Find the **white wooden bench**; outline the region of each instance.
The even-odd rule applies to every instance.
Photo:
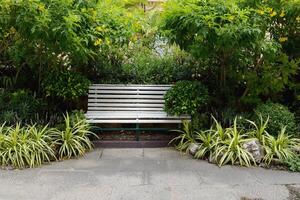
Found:
[[[154,124],[180,124],[184,120],[190,120],[190,116],[186,115],[182,116],[169,116],[164,110],[164,95],[168,89],[170,89],[171,85],[136,85],[132,84],[128,85],[114,84],[94,84],[89,87],[88,104],[88,109],[86,116],[88,122],[94,124],[100,124],[131,123],[136,124],[135,130],[140,131],[139,124]]]

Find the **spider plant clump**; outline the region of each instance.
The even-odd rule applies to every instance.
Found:
[[[266,164],[269,164],[276,159],[282,162],[286,160],[289,160],[295,157],[294,148],[299,141],[298,140],[294,138],[286,132],[286,127],[282,127],[280,132],[277,137],[268,134],[266,138],[266,143],[264,146],[266,153],[264,160]]]
[[[226,137],[222,140],[223,139],[219,139],[216,144],[214,154],[214,158],[220,167],[221,166],[227,164],[227,163],[236,164],[249,167],[253,164],[256,165],[255,160],[251,153],[246,150],[243,146],[243,144],[251,140],[251,139],[247,137],[247,134],[243,133],[243,130],[238,129],[237,124],[237,118],[234,118],[234,123],[232,127],[226,129],[225,133]]]
[[[15,126],[5,127],[4,123],[0,128],[1,133],[0,140],[1,145],[0,152],[0,160],[2,166],[17,168],[35,167],[47,162],[54,158],[54,152],[51,148],[52,142],[49,137],[51,130],[46,127],[41,128],[37,128],[36,125],[22,127],[19,122]]]
[[[277,138],[268,134],[266,130],[268,123],[268,119],[265,120],[259,115],[260,123],[258,124],[250,120],[246,120],[253,126],[249,129],[238,125],[237,118],[236,116],[231,127],[223,127],[221,123],[212,116],[214,123],[210,129],[205,131],[193,131],[189,123],[185,121],[183,123],[183,130],[176,130],[181,134],[170,142],[177,141],[176,149],[187,152],[192,143],[197,144],[197,149],[195,155],[190,152],[196,159],[206,159],[221,166],[226,164],[239,165],[248,167],[260,163],[263,159],[266,163],[270,163],[273,159],[286,160],[292,156],[296,145],[296,139],[293,138],[285,133],[285,129],[282,129],[282,131]]]
[[[211,130],[206,131],[196,132],[196,140],[199,141],[199,147],[197,152],[196,153],[194,157],[198,159],[200,158],[202,159],[208,157],[209,157],[209,160],[212,160],[212,157],[216,143],[215,139],[216,139],[215,135],[213,135]]]
[[[183,123],[183,129],[181,130],[173,130],[176,132],[180,133],[180,135],[172,139],[169,143],[177,142],[175,144],[176,149],[180,151],[181,152],[188,152],[190,144],[195,143],[195,139],[194,132],[192,129],[192,126],[190,121],[184,120]]]
[[[78,116],[75,121],[72,123],[71,119],[68,113],[64,116],[64,129],[62,130],[57,130],[55,131],[53,136],[55,139],[55,143],[57,146],[58,158],[60,159],[64,159],[73,157],[81,156],[86,152],[92,149],[93,148],[91,140],[90,141],[89,136],[93,135],[97,137],[95,134],[90,131],[90,127],[88,123],[87,123],[85,119],[80,119]]]
[[[268,134],[266,130],[269,120],[269,116],[264,122],[264,120],[261,114],[259,114],[259,122],[258,126],[254,121],[249,120],[245,120],[248,122],[252,125],[253,129],[254,130],[250,130],[248,133],[250,136],[255,138],[263,145],[265,145],[265,139],[267,134]]]

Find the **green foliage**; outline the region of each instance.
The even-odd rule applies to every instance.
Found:
[[[198,159],[201,158],[209,157],[210,160],[212,160],[212,156],[214,151],[214,148],[216,144],[215,137],[217,135],[213,135],[211,130],[206,131],[196,132],[196,141],[199,141],[200,143],[197,151],[194,157]]]
[[[283,126],[286,126],[286,130],[288,134],[294,134],[294,135],[298,133],[298,128],[297,126],[295,117],[293,113],[289,111],[289,109],[285,106],[277,103],[273,103],[269,102],[258,106],[255,110],[255,112],[261,115],[264,120],[268,119],[269,118],[268,126],[266,128],[267,132],[272,135],[276,136],[280,131]]]
[[[284,36],[276,36],[277,31],[273,32],[273,28],[279,29],[279,27],[288,25],[290,22],[281,17],[280,24],[277,19],[281,11],[276,12],[273,8],[269,8],[270,12],[265,15],[261,15],[260,11],[260,7],[253,6],[248,0],[243,1],[203,0],[172,0],[167,2],[163,15],[162,29],[171,42],[174,42],[184,49],[192,54],[196,58],[204,63],[203,68],[207,68],[205,75],[215,98],[216,103],[218,107],[230,106],[239,107],[243,109],[248,109],[253,107],[260,103],[262,96],[271,96],[284,90],[286,86],[291,86],[293,77],[297,72],[299,61],[295,59],[289,59],[289,55],[282,49],[284,43],[280,42]],[[279,2],[277,1],[265,1],[268,3],[261,3],[263,8],[267,10],[269,2]],[[293,16],[292,21],[293,27],[300,22]],[[293,3],[286,3],[285,7],[292,6]],[[285,10],[279,7],[284,12],[291,9]],[[299,5],[295,2],[295,6]],[[276,18],[272,15],[276,14]]]
[[[99,63],[107,64],[114,61],[114,53],[110,49],[118,49],[122,46],[128,44],[134,33],[138,28],[134,18],[129,16],[129,12],[121,6],[108,0],[102,1],[90,0],[92,1],[66,1],[54,0],[50,1],[38,0],[29,1],[25,0],[16,1],[12,0],[2,0],[0,7],[0,66],[12,69],[17,85],[28,84],[29,80],[35,90],[40,91],[41,83],[44,77],[47,77],[48,72],[54,69],[63,70],[82,71],[87,75],[94,74]]]
[[[282,127],[277,137],[268,134],[266,138],[265,150],[266,152],[264,159],[267,164],[269,164],[275,159],[279,159],[282,163],[285,159],[286,160],[293,158],[295,155],[293,151],[293,149],[298,141],[296,139],[292,138],[292,136],[287,134],[286,131],[286,127]]]
[[[9,123],[10,124],[16,123],[16,122],[20,121],[29,123],[34,117],[35,113],[42,112],[44,111],[44,102],[29,91],[25,90],[17,90],[13,92],[9,92],[4,90],[0,92],[0,107],[1,111],[0,114],[0,121]]]
[[[94,134],[89,131],[89,126],[86,121],[82,116],[81,112],[75,112],[72,116],[72,120],[67,114],[65,117],[65,126],[62,131],[48,127],[48,126],[29,125],[23,126],[19,123],[14,126],[7,126],[4,122],[0,127],[0,164],[1,166],[17,168],[35,167],[59,158],[60,159],[83,155],[86,151],[92,148],[91,140],[87,136]]]
[[[81,75],[77,73],[69,71],[62,71],[60,72],[53,72],[49,74],[45,78],[43,82],[43,88],[46,94],[46,96],[59,97],[64,99],[65,100],[72,100],[85,95],[87,94],[90,83],[88,79]]]
[[[276,138],[265,131],[268,124],[268,120],[264,121],[262,117],[258,116],[261,123],[257,124],[253,121],[247,120],[253,127],[247,128],[238,125],[238,119],[236,116],[231,126],[225,128],[212,116],[214,123],[211,128],[205,131],[194,131],[189,124],[185,122],[183,131],[177,131],[182,134],[172,140],[179,140],[178,146],[175,147],[181,151],[188,151],[190,144],[194,143],[198,145],[197,151],[194,157],[200,159],[209,159],[210,162],[216,163],[220,166],[227,164],[246,166],[256,165],[256,162],[252,154],[244,145],[248,142],[257,140],[261,144],[265,154],[263,161],[268,165],[272,163],[272,161],[287,162],[287,161],[291,163],[291,159],[295,157],[295,146],[299,143],[299,139],[297,139],[292,136],[287,134],[284,126]],[[297,165],[294,162],[293,165]]]
[[[252,125],[253,129],[254,130],[250,130],[248,134],[253,137],[257,139],[263,145],[265,145],[265,135],[267,134],[266,130],[268,126],[269,118],[268,116],[265,122],[261,114],[259,114],[259,124],[257,124],[253,121],[249,120],[245,120],[248,122]]]
[[[164,97],[165,101],[165,111],[170,114],[175,115],[188,114],[192,115],[197,113],[198,112],[199,112],[208,105],[209,99],[208,92],[205,86],[203,86],[200,82],[194,81],[179,81],[169,90],[167,92]]]
[[[235,118],[234,123],[232,127],[226,129],[225,134],[223,140],[221,137],[217,142],[217,143],[215,147],[214,158],[218,164],[220,166],[221,166],[228,163],[234,164],[238,164],[242,166],[250,166],[253,164],[255,164],[255,160],[250,152],[243,148],[243,144],[248,141],[249,141],[249,138],[247,138],[247,134],[243,133],[241,129],[240,131],[237,126],[237,118]]]
[[[81,156],[86,152],[92,149],[92,144],[89,138],[89,136],[94,134],[88,129],[90,129],[89,125],[86,121],[86,120],[79,119],[78,115],[75,122],[72,126],[72,122],[67,112],[66,116],[64,116],[65,120],[65,126],[62,131],[58,130],[54,132],[55,143],[58,147],[58,158],[61,159],[70,158],[74,156],[77,157],[77,156]]]
[[[195,142],[195,137],[194,132],[192,129],[191,123],[188,121],[183,121],[183,126],[182,130],[174,130],[179,133],[180,133],[180,135],[176,137],[169,142],[169,144],[173,142],[178,142],[175,146],[177,147],[175,148],[181,152],[187,152],[190,144]]]
[[[34,167],[38,166],[46,162],[51,162],[49,161],[55,157],[54,152],[51,147],[52,146],[51,135],[52,130],[46,126],[41,128],[37,128],[36,125],[31,126],[23,127],[19,124],[9,127],[5,127],[5,124],[2,124],[0,131],[0,160],[2,166],[11,166],[15,168]]]
[[[287,167],[288,167],[290,171],[296,172],[300,172],[300,158],[299,156],[295,156],[293,157],[288,159],[284,161],[285,165],[287,165]]]

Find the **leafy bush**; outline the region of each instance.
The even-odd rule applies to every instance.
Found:
[[[65,122],[65,126],[63,130],[56,130],[54,133],[55,143],[57,146],[58,150],[58,157],[59,159],[70,158],[73,156],[77,157],[82,155],[87,151],[92,149],[92,144],[89,138],[90,135],[95,135],[88,129],[90,129],[89,125],[86,121],[86,120],[79,119],[79,117],[76,118],[73,125],[68,113],[67,113],[65,117],[64,116]]]
[[[300,158],[299,156],[295,156],[291,158],[285,160],[284,163],[286,164],[290,171],[296,172],[300,172]]]
[[[167,92],[164,97],[165,101],[165,110],[168,114],[175,115],[188,114],[192,115],[197,113],[198,112],[199,112],[208,104],[209,100],[208,92],[205,86],[203,86],[200,82],[194,81],[179,81],[169,90]]]
[[[17,122],[22,122],[29,123],[33,118],[34,120],[34,115],[37,113],[41,113],[43,112],[45,108],[45,104],[42,100],[38,98],[31,92],[27,90],[17,90],[13,92],[5,91],[4,91],[0,93],[0,101],[1,105],[0,107],[2,112],[0,114],[0,121],[5,122],[9,124],[13,124]]]
[[[286,125],[286,130],[288,134],[297,134],[298,130],[298,128],[294,114],[288,110],[288,108],[281,104],[268,102],[268,103],[260,105],[255,109],[255,112],[261,115],[264,120],[269,119],[268,125],[267,125],[266,129],[268,133],[275,136],[279,133],[280,133],[282,127]]]
[[[208,88],[212,88],[211,93],[218,107],[230,106],[233,104],[237,107],[244,109],[250,109],[257,105],[265,97],[271,97],[275,94],[284,91],[287,85],[294,86],[292,77],[297,74],[299,53],[295,58],[295,50],[299,40],[299,29],[294,28],[300,24],[296,14],[299,10],[299,1],[234,1],[212,0],[208,1],[204,0],[168,0],[162,15],[162,23],[161,28],[171,43],[175,43],[185,50],[193,55],[196,59],[205,63],[208,69],[205,74]],[[286,46],[290,47],[289,51],[284,51]],[[267,35],[271,36],[268,38],[264,37]]]
[[[87,94],[89,85],[90,85],[90,81],[88,79],[81,75],[77,73],[69,71],[62,71],[60,72],[53,72],[51,73],[44,79],[43,86],[46,96],[59,97],[60,97],[66,100],[72,100],[85,95]]]

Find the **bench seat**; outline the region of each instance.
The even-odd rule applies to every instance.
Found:
[[[92,123],[181,123],[182,120],[188,120],[191,118],[187,115],[179,116],[180,117],[167,115],[165,112],[159,111],[155,112],[143,111],[90,111],[86,113],[86,117],[87,117],[89,122]]]

